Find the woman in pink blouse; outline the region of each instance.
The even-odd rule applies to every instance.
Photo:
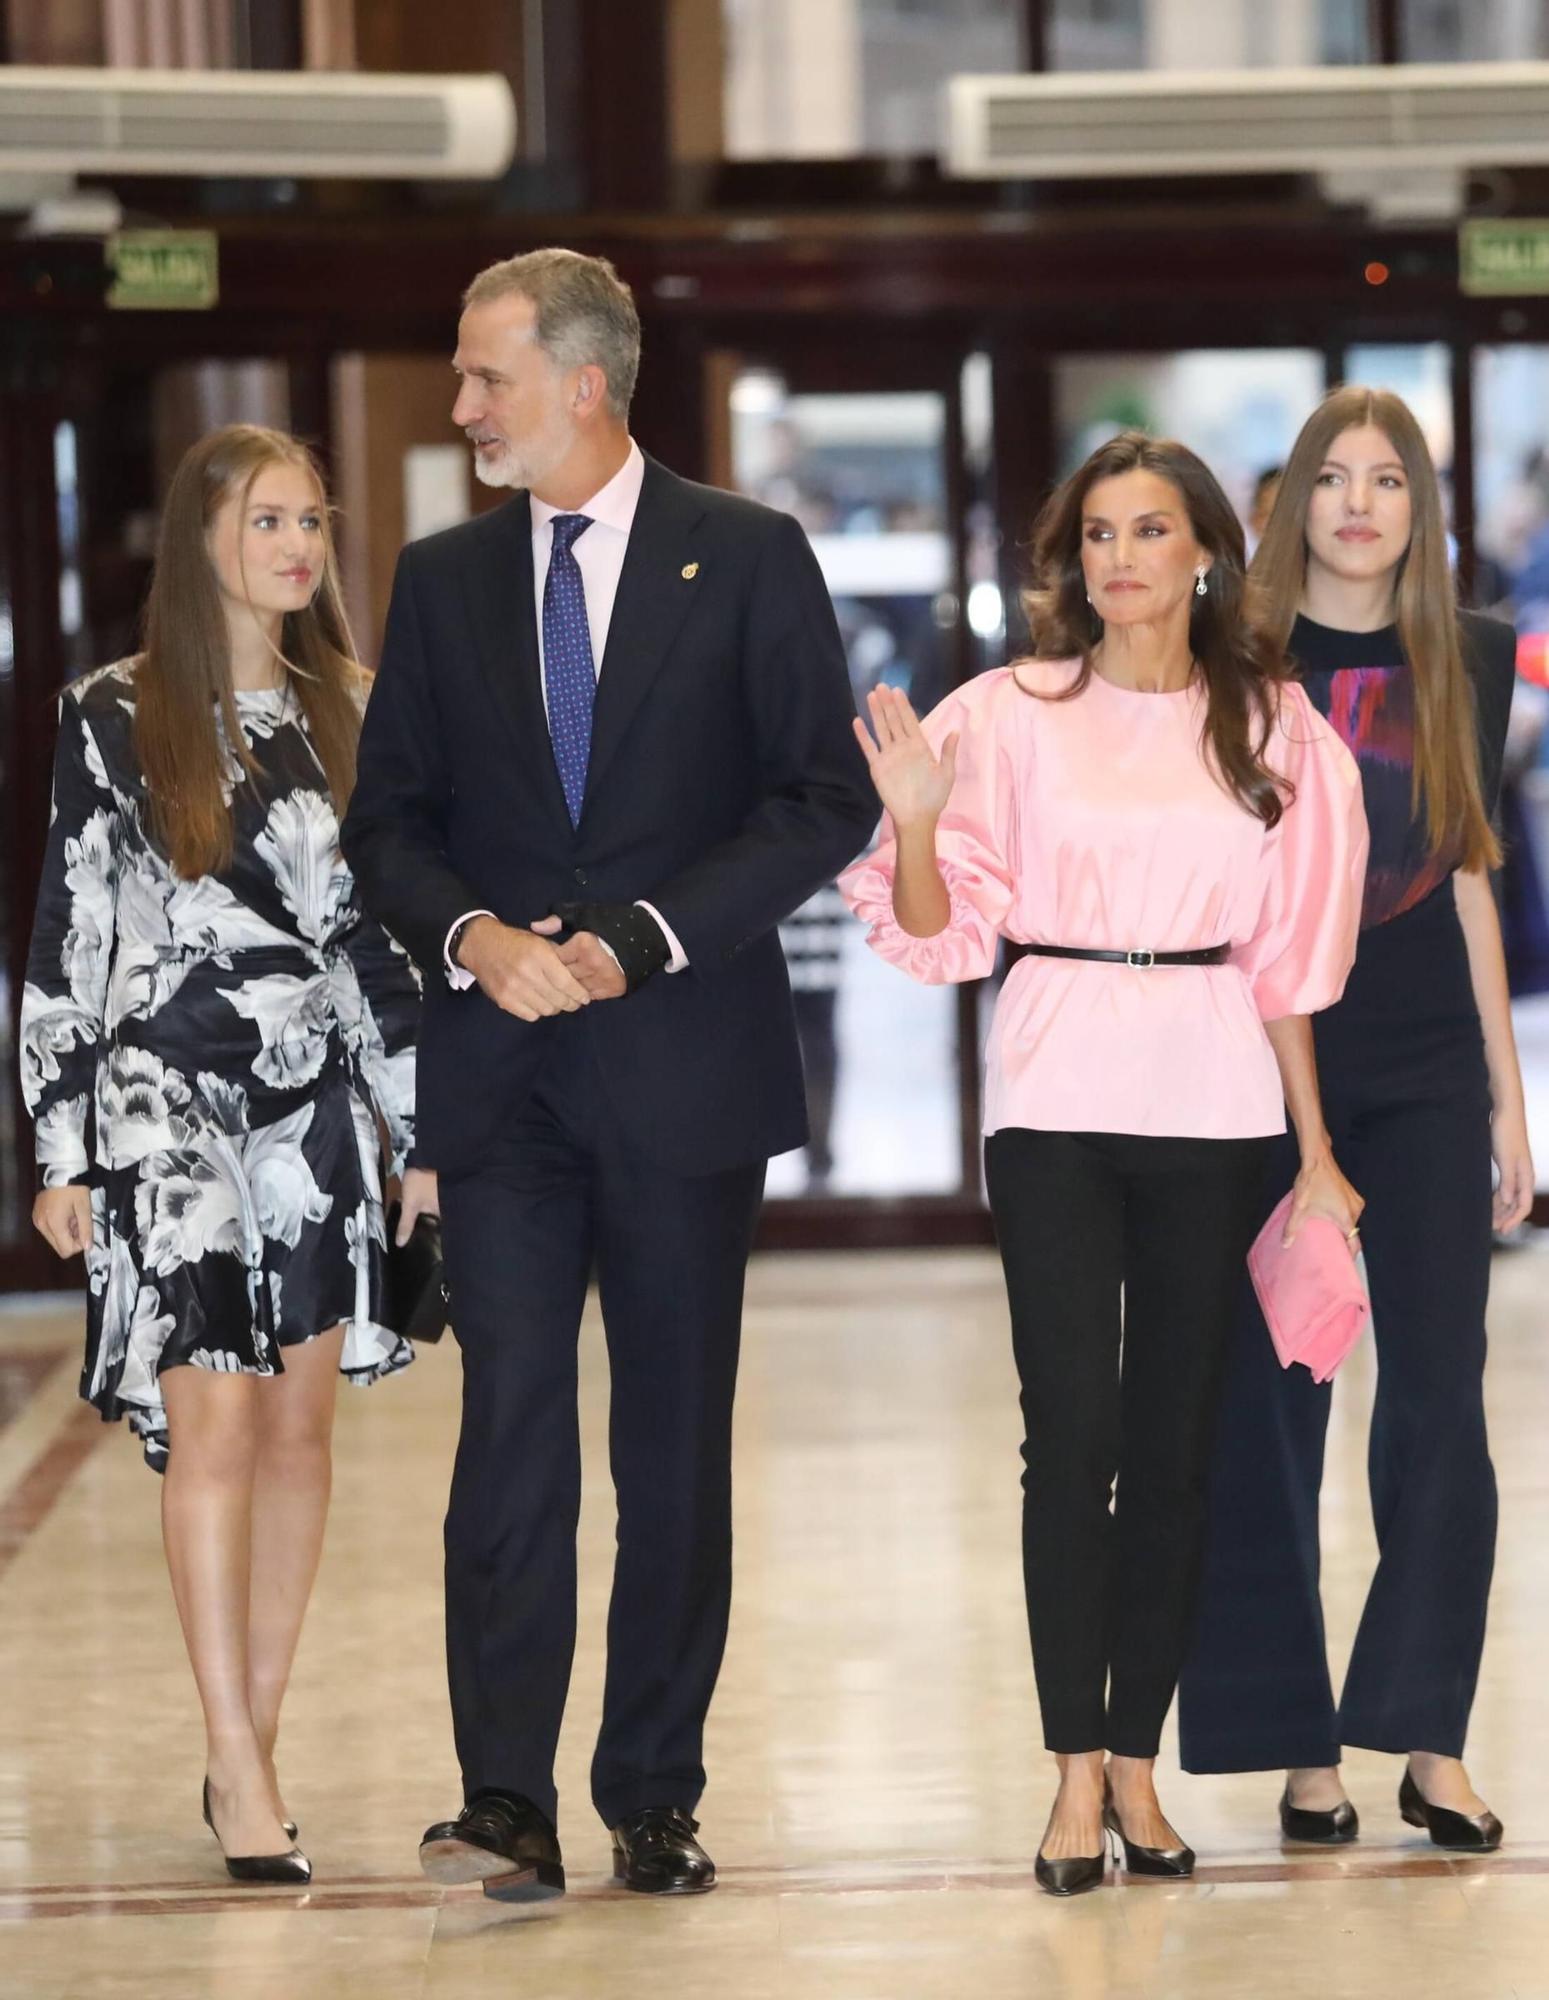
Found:
[[[918,723],[904,695],[879,688],[859,732],[886,815],[881,846],[840,879],[877,952],[929,984],[980,978],[994,969],[1002,936],[1023,948],[998,1001],[987,1054],[986,1179],[1007,1281],[1024,1419],[1024,1569],[1040,1705],[1061,1783],[1035,1871],[1045,1889],[1068,1896],[1102,1881],[1104,1825],[1122,1842],[1130,1872],[1187,1876],[1195,1859],[1161,1814],[1152,1769],[1178,1674],[1198,1575],[1212,1419],[1271,1138],[1291,1114],[1301,1150],[1292,1232],[1310,1209],[1331,1215],[1353,1236],[1361,1202],[1336,1168],[1322,1119],[1308,1016],[1338,999],[1354,954],[1367,843],[1353,759],[1293,683],[1248,598],[1241,527],[1209,469],[1182,445],[1129,433],[1100,448],[1048,503],[1036,534],[1039,588],[1028,599],[1037,656],[972,680]]]

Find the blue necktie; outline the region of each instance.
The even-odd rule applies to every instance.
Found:
[[[544,592],[542,620],[546,701],[553,751],[573,827],[581,817],[589,759],[596,682],[582,575],[572,545],[592,523],[590,516],[561,514],[553,517],[551,555]]]

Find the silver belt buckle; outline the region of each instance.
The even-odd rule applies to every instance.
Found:
[[[1125,964],[1147,970],[1154,965],[1155,953],[1149,949],[1139,951],[1127,951]]]

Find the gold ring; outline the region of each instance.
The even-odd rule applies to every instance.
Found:
[[[1346,1233],[1346,1241],[1351,1242],[1355,1241],[1360,1233],[1359,1225],[1355,1225],[1351,1230]]]

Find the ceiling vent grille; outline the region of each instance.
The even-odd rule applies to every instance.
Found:
[[[1390,169],[1436,172],[1549,162],[1549,63],[1493,63],[1363,68],[955,77],[946,86],[945,170],[958,177],[1051,179],[1298,172],[1323,175]]]
[[[280,177],[493,178],[505,171],[515,153],[516,115],[509,84],[500,76],[374,76],[358,74],[125,70],[0,66],[0,173],[251,175]]]

